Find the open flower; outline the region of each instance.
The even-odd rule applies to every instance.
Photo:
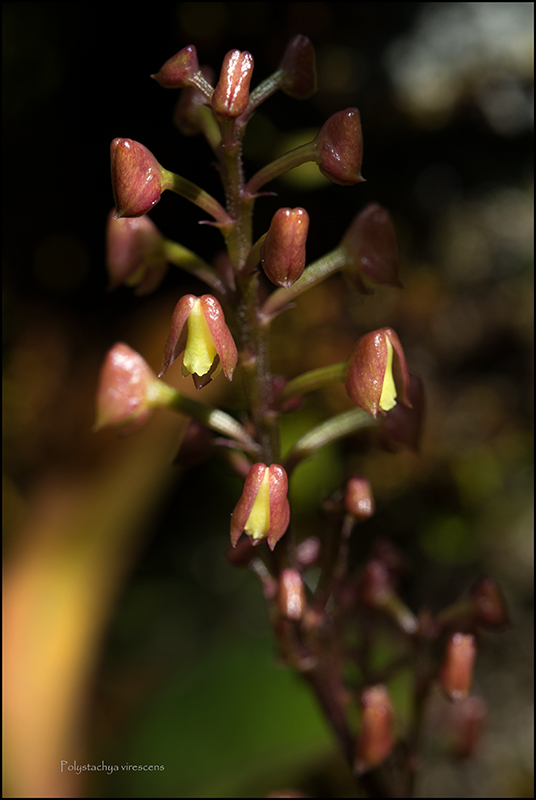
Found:
[[[162,253],[163,236],[148,216],[133,218],[116,218],[114,208],[108,216],[106,237],[107,251],[107,268],[110,280],[110,290],[123,284],[136,287],[136,294],[145,295],[155,290],[165,277],[168,267]]]
[[[365,335],[358,340],[350,357],[347,366],[345,385],[348,394],[355,404],[376,418],[378,413],[384,414],[395,406],[398,401],[408,407],[413,407],[409,398],[409,375],[402,346],[395,331],[390,328],[383,328]]]
[[[290,510],[287,496],[288,490],[288,479],[285,470],[280,466],[275,464],[268,466],[262,463],[257,463],[251,467],[247,476],[241,497],[236,506],[231,518],[231,542],[234,548],[244,530],[254,545],[266,539],[272,551],[275,545],[287,530],[290,517]]]
[[[141,426],[150,415],[152,408],[168,406],[176,394],[174,390],[156,377],[154,373],[142,356],[122,342],[116,344],[108,351],[101,370],[97,399],[97,421],[94,429],[98,430],[107,427],[127,426],[124,432],[129,433]]]
[[[219,302],[212,295],[204,295],[199,298],[193,295],[185,295],[178,302],[173,313],[171,331],[165,345],[163,363],[160,377],[164,374],[179,355],[184,352],[182,371],[183,377],[192,374],[197,390],[210,383],[222,369],[228,380],[232,380],[233,373],[237,363],[238,354],[234,340],[225,322],[224,314]]]

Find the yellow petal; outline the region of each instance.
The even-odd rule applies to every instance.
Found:
[[[216,356],[216,350],[211,333],[202,311],[199,299],[197,299],[188,317],[188,334],[186,347],[183,362],[184,367],[190,372],[201,376],[205,375],[209,371]]]
[[[270,530],[270,509],[269,486],[269,471],[267,468],[247,521],[244,527],[245,531],[255,540],[260,540],[266,537]]]
[[[387,360],[379,406],[384,411],[388,411],[396,405],[396,398],[397,394],[393,376],[392,366],[393,358],[393,347],[388,337],[386,337],[386,341],[388,350],[387,356]]]

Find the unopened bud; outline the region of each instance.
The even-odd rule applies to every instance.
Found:
[[[284,288],[288,288],[302,275],[306,260],[306,242],[309,225],[309,216],[305,209],[298,207],[293,209],[289,208],[281,208],[273,216],[269,230],[261,249],[261,264],[268,278],[275,284]]]
[[[394,227],[389,211],[376,203],[371,203],[357,214],[344,236],[340,244],[346,255],[344,274],[351,285],[359,291],[366,293],[364,281],[369,281],[375,284],[384,284],[400,287],[398,245]]]
[[[116,217],[138,217],[148,212],[160,199],[162,192],[170,186],[166,172],[148,149],[140,143],[130,139],[116,138],[111,142],[111,170],[112,184],[116,210]]]
[[[441,686],[449,697],[454,700],[459,700],[467,697],[471,688],[474,662],[476,657],[476,640],[472,634],[455,633],[449,638],[443,663],[440,673]]]
[[[374,499],[369,481],[363,477],[354,476],[347,481],[344,498],[344,503],[346,511],[351,514],[359,521],[364,521],[374,514]]]
[[[290,41],[281,60],[279,67],[286,74],[280,88],[285,94],[294,99],[306,99],[316,92],[316,79],[315,54],[313,46],[309,39],[302,35],[296,35]]]
[[[174,89],[186,87],[190,85],[194,76],[199,72],[199,65],[195,46],[191,45],[184,48],[166,62],[157,73],[150,76],[154,79],[162,86],[169,89]]]
[[[346,391],[355,404],[376,418],[378,413],[385,414],[399,402],[411,408],[409,396],[409,376],[403,350],[397,334],[390,328],[383,328],[365,335],[358,340],[348,361],[345,384]]]
[[[477,606],[477,620],[480,625],[487,628],[501,628],[509,623],[509,617],[506,602],[498,585],[491,577],[487,577],[478,582],[471,591],[471,595]]]
[[[356,748],[355,769],[357,773],[361,774],[380,765],[390,754],[394,745],[394,714],[390,698],[385,686],[377,685],[367,689],[362,693],[361,700],[362,716]]]
[[[240,116],[247,108],[249,101],[249,88],[254,65],[253,57],[246,51],[232,50],[225,56],[222,66],[219,80],[212,98],[212,107],[215,113],[220,116],[234,118]]]
[[[108,216],[106,237],[107,251],[107,269],[110,280],[110,290],[123,284],[136,287],[136,294],[141,295],[148,294],[156,289],[165,277],[168,267],[162,252],[163,236],[148,216],[119,218],[115,218],[115,209]]]
[[[306,605],[306,599],[303,580],[299,572],[293,569],[285,569],[280,573],[279,594],[278,599],[281,614],[288,619],[297,621],[302,618]]]
[[[315,138],[314,143],[316,154],[316,161],[323,175],[335,183],[341,185],[353,185],[364,180],[361,175],[361,170],[363,151],[363,143],[359,110],[355,108],[350,108],[332,115],[325,123]]]

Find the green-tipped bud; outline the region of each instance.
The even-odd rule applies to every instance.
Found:
[[[355,108],[348,108],[333,115],[326,121],[314,140],[315,159],[323,175],[335,183],[341,185],[353,185],[364,180],[361,175],[361,169],[363,153],[363,142],[359,110]]]
[[[274,215],[268,232],[261,249],[261,264],[268,278],[275,284],[284,288],[288,288],[302,275],[306,260],[306,242],[309,225],[309,216],[306,210],[299,207],[294,209],[288,208],[281,208]]]
[[[111,144],[111,169],[112,185],[116,210],[116,218],[125,217],[138,217],[148,212],[159,201],[163,191],[170,187],[167,177],[168,173],[159,163],[150,151],[142,144],[131,139],[115,138]]]
[[[390,328],[383,328],[365,335],[358,340],[348,361],[345,384],[347,393],[356,405],[369,413],[375,418],[379,414],[385,414],[399,402],[411,408],[411,402],[409,398],[409,375],[402,347],[395,331]]]
[[[281,466],[275,464],[268,466],[262,463],[257,463],[252,466],[247,476],[241,497],[236,506],[231,519],[231,542],[234,548],[244,530],[254,544],[258,544],[266,539],[272,551],[276,544],[287,530],[290,518],[290,510],[287,496],[288,492],[288,480],[286,472]]]
[[[249,52],[242,52],[238,50],[232,50],[225,56],[222,66],[219,80],[212,98],[212,107],[215,113],[222,117],[235,118],[241,115],[247,108],[249,101],[249,90],[254,64],[253,58]]]
[[[302,35],[296,35],[289,42],[279,65],[279,69],[285,73],[280,86],[281,90],[291,98],[300,100],[310,98],[316,91],[316,79],[315,54],[313,46],[309,39]]]
[[[219,302],[212,295],[204,295],[199,298],[193,295],[186,295],[179,300],[173,314],[170,334],[165,344],[162,370],[160,376],[164,374],[179,355],[184,352],[182,372],[184,376],[192,374],[197,390],[210,383],[222,369],[228,380],[232,380],[238,357],[236,345],[226,324],[224,314]]]

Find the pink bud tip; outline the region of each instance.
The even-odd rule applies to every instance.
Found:
[[[112,184],[116,210],[116,217],[138,217],[148,212],[160,199],[161,193],[166,188],[163,169],[150,151],[142,144],[131,139],[115,138],[111,144],[111,170]]]
[[[182,88],[190,85],[193,78],[199,71],[199,67],[195,45],[190,45],[181,50],[167,61],[161,68],[158,73],[150,76],[165,88],[173,89]]]
[[[335,183],[341,185],[353,185],[364,180],[361,175],[361,170],[363,151],[363,143],[359,110],[355,108],[351,108],[338,112],[328,119],[315,138],[316,160],[323,175]]]
[[[215,113],[224,117],[234,118],[240,116],[247,108],[249,101],[249,90],[254,64],[253,58],[249,52],[242,52],[238,50],[233,50],[226,54],[223,62],[219,81],[214,91],[212,99],[212,107]]]

